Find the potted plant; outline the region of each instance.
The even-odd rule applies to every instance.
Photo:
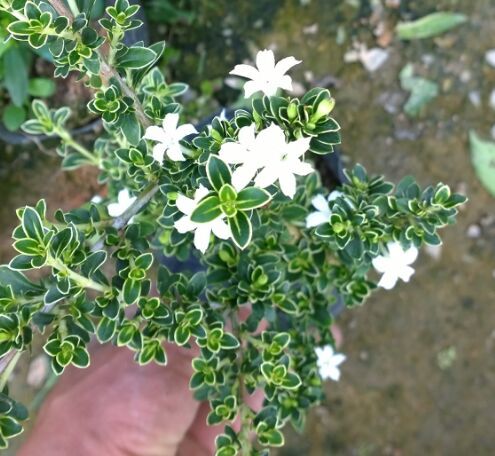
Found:
[[[124,0],[116,0],[100,21],[102,30],[93,29],[88,19],[92,11],[73,2],[37,1],[0,0],[0,8],[16,17],[8,29],[13,38],[37,46],[48,45],[59,77],[83,72],[95,94],[87,109],[101,117],[105,132],[89,147],[79,144],[67,130],[68,108],[51,109],[40,101],[33,102],[33,118],[22,126],[27,133],[59,136],[64,167],[94,166],[100,170],[100,181],[108,184],[108,198],[68,212],[49,212],[44,201],[18,209],[19,226],[12,233],[17,254],[8,265],[0,267],[0,352],[3,369],[0,379],[0,443],[5,446],[8,439],[21,431],[26,409],[9,396],[6,388],[11,370],[41,332],[45,335],[44,349],[57,376],[70,365],[85,369],[90,363],[88,345],[92,339],[129,348],[138,364],[166,364],[169,347],[200,347],[193,360],[190,387],[198,400],[209,402],[208,425],[225,425],[215,442],[217,456],[266,454],[269,448],[283,445],[282,427],[289,423],[301,429],[306,411],[323,398],[323,380],[339,378],[338,368],[344,357],[336,352],[330,329],[335,288],[348,308],[362,304],[377,287],[392,288],[398,280],[408,281],[414,271],[411,266],[423,244],[440,244],[439,229],[455,221],[458,206],[466,200],[441,183],[423,189],[409,176],[396,186],[380,176],[370,176],[360,164],[352,167],[335,192],[323,186],[314,165],[315,157],[331,155],[341,140],[339,123],[333,117],[335,100],[327,89],[313,88],[300,98],[289,95],[292,87],[289,69],[302,63],[291,56],[276,62],[273,51],[263,50],[256,55],[256,66],[237,65],[230,73],[245,79],[244,94],[252,99],[252,110],[237,109],[231,120],[219,115],[201,132],[181,117],[178,98],[187,88],[186,84],[168,82],[155,66],[165,47],[164,43],[125,45],[122,37],[142,24],[135,16],[139,8]],[[203,266],[202,272],[174,272],[155,260],[162,254],[184,260],[194,255]],[[48,274],[42,281],[29,280],[25,271],[41,269]],[[251,407],[250,397],[259,389],[265,398],[260,408]]]

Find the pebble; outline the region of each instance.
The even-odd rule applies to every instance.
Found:
[[[489,100],[489,104],[491,108],[495,110],[495,89],[493,89],[490,94]]]
[[[303,28],[303,33],[307,35],[314,35],[318,33],[318,31],[319,27],[317,23],[315,23],[311,25]]]
[[[440,260],[442,252],[442,245],[435,245],[437,246],[431,245],[426,245],[424,249],[425,249],[426,254],[428,255],[436,261]]]
[[[470,102],[476,107],[480,107],[481,105],[481,97],[480,92],[476,90],[473,90],[469,92],[468,97]]]
[[[41,354],[34,358],[30,363],[26,381],[28,385],[37,388],[41,386],[45,380],[49,372],[50,367],[49,364],[48,359],[45,354]]]
[[[495,49],[490,49],[492,50],[488,50],[485,54],[485,59],[487,63],[491,66],[495,68]]]
[[[476,224],[473,224],[469,225],[466,231],[466,236],[471,239],[475,239],[480,237],[482,231],[480,225]]]
[[[385,63],[389,56],[389,52],[383,49],[379,48],[374,48],[367,50],[363,50],[360,54],[360,59],[367,71],[372,72],[377,70]]]

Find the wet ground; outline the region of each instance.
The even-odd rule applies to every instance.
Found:
[[[311,413],[303,437],[289,430],[286,434],[288,445],[278,453],[285,456],[368,455],[490,455],[495,453],[495,311],[495,200],[480,185],[470,165],[468,133],[471,128],[488,139],[495,116],[487,101],[495,83],[495,69],[485,64],[484,53],[494,47],[495,0],[402,2],[402,11],[393,8],[395,1],[383,2],[392,5],[381,12],[352,1],[304,0],[233,2],[201,2],[200,17],[189,28],[179,24],[164,30],[170,44],[184,50],[176,59],[173,72],[180,79],[190,81],[199,92],[199,82],[207,77],[213,87],[238,62],[259,48],[272,47],[278,56],[293,55],[304,61],[293,75],[304,86],[328,84],[337,100],[335,114],[343,129],[343,147],[346,163],[361,162],[373,173],[382,173],[395,182],[408,173],[415,175],[423,186],[440,180],[467,194],[471,201],[460,215],[458,224],[443,231],[444,244],[440,251],[424,251],[417,263],[417,271],[410,284],[400,284],[392,292],[379,291],[361,308],[345,312],[338,320],[345,337],[341,349],[349,358],[343,366],[341,382],[327,384],[327,401]],[[80,172],[64,175],[56,168],[56,160],[29,150],[15,157],[4,150],[1,154],[0,256],[3,261],[9,257],[7,247],[14,209],[43,195],[53,207],[76,205],[95,191],[89,175]],[[467,24],[438,38],[404,44],[382,30],[391,30],[398,17],[418,17],[436,9],[462,12],[470,18]],[[418,118],[408,119],[401,111],[408,94],[400,88],[398,72],[409,62],[414,64],[415,72],[439,84],[441,94],[423,109]],[[344,54],[351,49],[353,40],[375,47],[378,40],[390,54],[385,64],[372,74],[359,63],[344,63]],[[233,100],[234,91],[224,90],[218,97],[222,103]]]

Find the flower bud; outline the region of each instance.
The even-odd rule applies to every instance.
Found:
[[[287,110],[287,114],[288,118],[290,121],[294,120],[297,116],[297,106],[295,103],[291,102],[288,106]]]
[[[335,101],[334,97],[329,99],[325,99],[320,102],[315,112],[311,117],[311,121],[315,123],[321,118],[330,114],[333,109],[335,105]]]

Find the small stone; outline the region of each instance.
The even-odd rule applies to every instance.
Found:
[[[428,255],[436,261],[437,261],[441,258],[442,250],[442,245],[426,245],[425,247],[425,251],[427,255]]]
[[[472,90],[474,91],[470,91],[468,95],[469,101],[476,107],[480,107],[481,105],[481,99],[480,92],[476,90]]]
[[[359,358],[363,361],[367,361],[369,358],[369,353],[365,351],[361,351],[359,354]]]
[[[48,374],[49,370],[49,364],[48,359],[45,354],[41,354],[33,359],[30,364],[26,380],[28,385],[37,388],[41,386],[45,380]]]
[[[373,49],[365,50],[361,51],[360,55],[360,59],[364,66],[367,71],[372,72],[377,70],[385,63],[389,56],[389,52],[383,49],[379,48],[371,48]]]
[[[473,224],[469,225],[466,231],[466,235],[468,238],[475,239],[480,237],[482,232],[481,227],[477,224]]]
[[[466,83],[470,81],[472,76],[471,71],[470,72],[467,68],[466,70],[463,70],[460,75],[460,80],[462,83]]]
[[[315,23],[311,25],[303,28],[303,33],[307,35],[314,35],[318,33],[318,31],[319,27],[317,23]]]
[[[311,83],[314,81],[314,73],[312,71],[308,70],[306,71],[304,71],[304,78],[306,82]]]
[[[488,64],[493,67],[495,67],[495,49],[490,49],[492,50],[488,50],[485,54],[485,59]]]
[[[489,105],[490,107],[495,110],[495,90],[494,88],[490,94],[489,103]]]

